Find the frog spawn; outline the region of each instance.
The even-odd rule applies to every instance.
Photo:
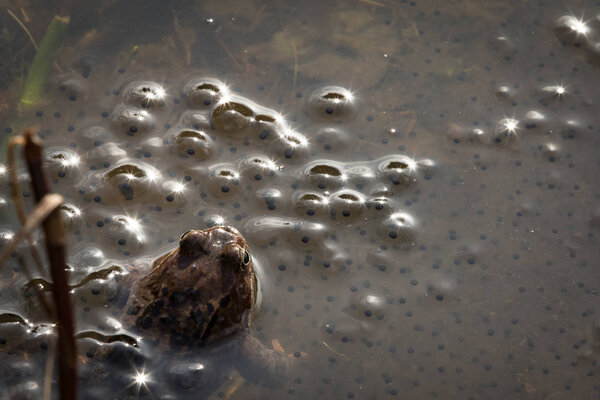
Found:
[[[69,152],[88,156],[76,168],[90,171],[74,181],[79,194],[63,213],[74,221],[71,230],[82,230],[76,235],[96,237],[107,258],[128,258],[149,253],[147,249],[176,242],[176,237],[165,239],[156,223],[164,215],[181,227],[193,228],[228,224],[243,226],[256,248],[265,247],[297,258],[297,247],[306,252],[305,259],[321,266],[312,272],[321,279],[343,277],[347,261],[342,255],[345,251],[331,234],[336,225],[374,216],[383,222],[397,207],[406,189],[420,184],[420,164],[402,154],[369,161],[342,162],[331,159],[313,159],[310,154],[312,141],[292,127],[277,113],[232,93],[226,97],[210,88],[194,101],[191,94],[182,102],[153,102],[162,85],[146,81],[135,81],[125,87],[121,103],[114,106],[111,117],[79,130],[76,152],[62,146],[60,156],[48,159],[61,160]],[[104,299],[115,299],[114,278],[105,283],[76,289],[77,296],[93,298],[81,307],[88,308]],[[322,145],[342,146],[350,135],[336,128],[323,127],[315,138],[323,138]],[[118,341],[124,329],[106,320],[104,333]],[[259,204],[267,215],[255,218],[245,210],[253,208],[252,204]],[[414,241],[414,235],[399,235],[390,245]],[[304,203],[301,193],[313,193],[320,202]],[[97,265],[87,264],[87,271],[96,271],[108,267],[105,261]],[[182,378],[190,369],[174,366],[173,375]],[[93,351],[95,341],[108,339],[88,338],[86,347]],[[385,233],[368,232],[372,241],[374,236],[390,237],[387,229]],[[343,107],[334,112],[335,117],[348,115]],[[163,96],[167,99],[174,95],[168,89]],[[294,190],[282,190],[281,186],[296,186]],[[361,332],[354,327],[349,324],[349,332]],[[316,214],[309,214],[310,207],[318,210]],[[88,318],[100,317],[92,311]],[[195,104],[192,110],[183,105]],[[75,210],[79,202],[79,215]]]
[[[184,207],[190,197],[199,194],[204,201],[214,198],[239,203],[239,199],[260,204],[268,211],[285,210],[293,207],[298,215],[313,216],[317,214],[333,220],[353,219],[365,213],[380,212],[385,209],[390,214],[397,205],[391,197],[417,181],[417,162],[403,155],[392,156],[368,163],[362,162],[342,163],[331,160],[314,160],[301,167],[304,179],[299,184],[303,189],[287,198],[280,192],[268,186],[281,174],[284,160],[294,163],[309,155],[310,141],[303,135],[293,130],[279,114],[233,93],[223,84],[213,79],[201,78],[188,81],[181,92],[187,104],[197,109],[176,108],[179,114],[177,127],[159,130],[159,120],[172,108],[164,101],[173,95],[162,85],[149,81],[137,81],[124,85],[122,103],[115,106],[110,130],[98,125],[85,129],[80,142],[96,172],[82,179],[78,186],[86,201],[98,204],[140,204],[138,198],[151,208],[171,210]],[[336,104],[336,117],[349,118],[354,98],[346,89],[327,87],[313,96],[309,106],[317,110],[329,101]],[[211,163],[225,142],[234,142],[243,139],[266,143],[275,157],[259,153],[230,157],[231,162]],[[165,172],[154,166],[152,155],[163,157],[176,156],[186,161]],[[338,128],[323,127],[315,136],[335,145],[346,137]],[[381,192],[372,191],[373,178],[382,183],[386,182],[397,190]],[[227,223],[230,219],[214,218],[206,214],[204,224]],[[94,215],[92,225],[110,224],[110,220]],[[132,238],[123,237],[128,251],[141,250],[137,245],[129,249]],[[239,197],[252,187],[255,192],[252,197]],[[317,189],[312,199],[306,201],[311,188]],[[120,234],[118,228],[110,237],[115,238]],[[373,192],[368,197],[363,194],[365,190]]]

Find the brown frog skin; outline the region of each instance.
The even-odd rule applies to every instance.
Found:
[[[291,360],[280,352],[267,348],[249,334],[249,319],[256,302],[257,290],[257,281],[249,249],[243,237],[234,227],[219,226],[204,230],[188,231],[182,235],[177,248],[155,260],[149,273],[141,277],[134,272],[127,275],[123,283],[134,281],[124,310],[123,325],[138,333],[144,341],[153,345],[157,353],[177,354],[179,365],[173,368],[181,370],[199,360],[204,364],[214,365],[218,370],[201,379],[200,390],[207,396],[228,377],[230,368],[236,368],[245,379],[263,386],[273,387],[282,385]]]

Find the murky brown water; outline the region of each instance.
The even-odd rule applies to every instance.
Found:
[[[600,205],[598,95],[600,80],[600,3],[582,2],[565,7],[550,1],[524,1],[509,5],[502,1],[381,2],[364,0],[350,3],[222,2],[196,6],[183,1],[173,10],[122,4],[72,11],[72,32],[59,59],[65,72],[52,74],[44,106],[6,117],[6,133],[26,124],[41,124],[54,188],[68,199],[64,214],[68,228],[72,282],[112,266],[142,265],[175,247],[182,232],[222,224],[237,227],[249,242],[263,294],[251,332],[266,344],[277,338],[287,353],[306,352],[280,389],[267,389],[243,381],[236,372],[210,398],[599,399],[600,319],[598,315]],[[46,330],[7,321],[0,326],[0,348],[4,365],[11,365],[2,377],[1,396],[41,397],[48,339]],[[81,398],[120,398],[138,395],[134,365],[98,359],[99,341],[81,340]],[[78,331],[136,335],[118,324],[119,310],[111,301],[118,287],[112,275],[74,289]],[[33,324],[47,321],[37,302],[21,291],[26,281],[15,259],[0,272],[0,311],[18,314]],[[177,362],[177,354],[153,354],[145,367],[150,379],[140,397],[179,398],[190,395],[165,377],[166,366]],[[6,241],[17,228],[4,176],[1,232]],[[10,349],[26,336],[25,352]],[[90,19],[94,9],[103,23]]]

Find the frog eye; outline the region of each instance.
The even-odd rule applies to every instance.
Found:
[[[180,241],[184,240],[187,235],[191,232],[193,231],[191,230],[189,230],[187,231],[180,236]]]
[[[241,259],[242,261],[240,265],[242,271],[249,265],[250,261],[250,256],[247,250],[242,250],[243,252]]]

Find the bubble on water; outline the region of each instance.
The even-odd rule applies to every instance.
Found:
[[[95,164],[98,166],[103,166],[107,163],[112,164],[121,160],[127,156],[127,152],[116,144],[111,142],[109,142],[97,146],[86,152],[84,157],[88,164]]]
[[[304,169],[304,173],[310,181],[320,189],[325,189],[326,187],[337,186],[341,185],[345,181],[347,180],[347,176],[342,172],[344,168],[343,164],[337,162],[332,160],[316,160],[307,164]]]
[[[180,209],[185,206],[187,202],[189,189],[185,183],[185,182],[174,180],[171,180],[163,182],[162,186],[164,198],[164,202],[176,208]]]
[[[94,268],[98,267],[103,264],[107,260],[102,250],[96,247],[89,246],[82,249],[75,254],[72,258],[74,264],[78,267],[75,269],[80,269]]]
[[[385,196],[379,195],[374,196],[367,197],[366,204],[370,210],[391,212],[395,205],[393,200]]]
[[[377,170],[382,174],[388,178],[393,184],[402,187],[408,186],[416,181],[416,175],[417,163],[412,158],[401,155],[393,155],[387,156],[379,160]]]
[[[124,180],[128,182],[147,179],[152,181],[160,179],[160,173],[153,167],[148,164],[143,163],[131,160],[123,160],[116,165],[103,175],[109,179],[115,179]]]
[[[150,112],[141,108],[135,108],[125,105],[118,105],[112,113],[112,119],[116,126],[118,127],[119,131],[130,136],[134,136],[146,133],[150,131],[154,123],[154,119]]]
[[[207,384],[206,380],[206,376],[211,374],[207,370],[206,372],[204,364],[197,362],[176,362],[169,366],[168,370],[167,379],[179,390],[188,391],[195,390],[199,390]]]
[[[238,168],[243,176],[256,182],[262,181],[266,178],[277,176],[280,168],[273,160],[265,155],[255,153],[253,154],[247,154],[241,157],[238,162]]]
[[[151,158],[156,159],[161,159],[170,155],[169,148],[168,144],[169,144],[168,140],[156,136],[154,137],[150,137],[141,141],[136,149],[136,158],[143,158],[147,159]]]
[[[514,143],[518,138],[518,132],[520,128],[519,121],[513,118],[502,118],[496,125],[492,142],[498,144],[502,143],[507,144]]]
[[[75,135],[75,139],[79,142],[84,149],[88,149],[99,146],[105,143],[114,142],[116,141],[113,133],[104,127],[100,126],[92,126],[87,128],[86,128],[81,132]]]
[[[364,195],[354,190],[348,189],[344,189],[334,193],[329,196],[329,204],[331,209],[335,211],[337,216],[344,217],[358,217],[365,210],[366,200]]]
[[[204,111],[188,110],[182,113],[180,119],[180,123],[184,126],[189,127],[200,130],[207,131],[211,129],[210,121],[208,112]]]
[[[375,183],[375,184],[371,186],[368,192],[369,195],[374,196],[383,196],[381,197],[391,196],[393,193],[389,186],[383,183]]]
[[[350,305],[349,306],[352,317],[360,321],[367,321],[374,323],[379,320],[385,319],[386,309],[388,306],[385,300],[385,295],[373,291],[373,288],[369,288],[369,293],[361,292],[353,292],[349,298]]]
[[[547,119],[544,114],[536,110],[530,110],[525,114],[525,118],[523,122],[526,129],[533,129],[539,127],[543,127],[547,121]]]
[[[324,245],[324,240],[328,233],[327,227],[323,224],[319,223],[308,222],[303,219],[264,216],[249,219],[244,226],[247,233],[246,237],[260,245],[267,245],[273,243],[277,243],[281,240],[289,243],[294,246],[302,245],[319,246]]]
[[[502,57],[506,60],[509,60],[517,53],[518,49],[515,43],[515,40],[506,35],[500,35],[495,37],[492,45],[495,51],[499,52]]]
[[[438,306],[441,304],[446,304],[450,301],[456,301],[458,285],[455,279],[444,275],[436,274],[428,277],[425,287],[425,293],[422,294],[431,302],[433,306]]]
[[[58,208],[60,212],[63,225],[68,231],[73,231],[81,226],[83,217],[83,214],[81,209],[73,204],[68,203],[64,203]]]
[[[134,216],[124,215],[115,215],[110,218],[110,222],[107,226],[105,231],[108,238],[120,247],[129,251],[141,249],[143,245],[147,242],[148,238],[146,231],[141,219]]]
[[[586,137],[586,127],[583,123],[576,119],[567,119],[560,122],[559,130],[561,135],[563,139],[567,140],[576,139],[580,139]]]
[[[319,149],[329,152],[337,152],[345,150],[350,140],[348,133],[337,127],[326,127],[320,129],[316,134],[311,137],[311,139],[315,145],[319,147]]]
[[[124,90],[124,101],[126,104],[144,109],[157,108],[165,107],[167,94],[166,89],[161,85],[155,82],[149,81],[134,81]]]
[[[309,106],[313,115],[323,118],[336,120],[347,119],[353,116],[356,110],[354,95],[347,89],[337,86],[326,86],[314,92],[310,97],[309,102]]]
[[[564,43],[578,46],[587,41],[591,32],[591,29],[585,21],[572,15],[565,15],[557,19],[554,26],[554,31],[557,37]]]
[[[277,130],[277,136],[279,140],[276,146],[277,151],[283,152],[282,153],[283,158],[288,159],[300,158],[305,155],[308,149],[309,143],[306,137],[300,133],[285,127],[283,127]]]
[[[212,111],[211,114],[211,121],[214,128],[220,131],[231,132],[238,132],[243,130],[249,126],[254,120],[254,112],[252,108],[253,103],[246,99],[235,95],[222,99]]]
[[[415,218],[406,212],[396,211],[383,221],[382,226],[377,228],[378,233],[382,236],[398,242],[409,243],[413,242],[415,239],[417,227]]]
[[[187,157],[192,157],[200,160],[204,160],[208,158],[212,155],[214,141],[204,131],[196,129],[179,127],[181,128],[176,128],[169,134],[171,143],[174,143],[179,153]]]
[[[327,210],[329,206],[329,197],[325,195],[319,193],[308,191],[301,191],[294,193],[292,201],[293,201],[295,205],[298,212],[302,215],[306,214],[311,216],[316,214],[320,214],[323,210]]]
[[[282,195],[281,191],[274,189],[261,189],[256,191],[256,197],[262,200],[268,210],[273,211],[281,207],[281,203]]]
[[[60,147],[52,147],[47,150],[45,158],[47,162],[47,165],[50,171],[51,176],[55,177],[56,176],[63,178],[69,175],[69,177],[73,178],[71,171],[78,171],[81,161],[80,156],[74,151],[68,148]]]
[[[85,192],[87,196],[92,196],[95,201],[110,201],[133,200],[136,194],[144,193],[149,194],[156,192],[156,183],[161,180],[161,173],[154,167],[141,161],[125,159],[120,161],[106,172],[93,175],[84,181],[80,188]]]
[[[375,249],[370,249],[366,257],[367,261],[372,267],[381,272],[397,270],[396,269],[398,263],[394,256],[394,254],[386,250],[382,250],[383,249],[379,248]]]
[[[563,98],[568,92],[565,86],[560,84],[556,84],[558,85],[551,85],[545,86],[541,88],[541,92],[548,98],[555,98],[559,100]]]
[[[223,226],[228,225],[228,223],[229,219],[227,218],[222,214],[211,214],[213,215],[208,215],[206,218],[206,226],[208,227],[219,226]]]
[[[285,121],[282,115],[279,114],[268,108],[259,105],[253,104],[254,115],[255,113],[254,118],[255,122],[259,123],[259,125],[270,126],[275,126],[276,124],[280,124],[285,127]]]
[[[35,381],[28,381],[15,385],[10,391],[10,397],[16,399],[33,399],[43,397],[42,390],[39,384]],[[36,374],[23,374],[19,373],[19,377],[29,377]]]
[[[470,126],[466,126],[453,123],[448,125],[446,132],[446,137],[452,142],[456,144],[463,143],[468,143],[481,144],[489,142],[489,134],[481,128],[474,128]]]
[[[560,157],[560,148],[557,144],[553,143],[546,143],[542,145],[541,146],[541,153],[544,158],[551,162],[553,162],[559,159]]]
[[[513,87],[508,86],[504,85],[505,86],[500,86],[496,88],[496,96],[501,99],[513,102],[516,96],[516,89]]]
[[[240,174],[235,165],[226,163],[222,163],[211,166],[209,171],[209,180],[211,191],[218,195],[225,196],[229,196],[237,192],[240,181]]]
[[[83,100],[88,97],[89,90],[86,80],[79,76],[68,76],[61,81],[58,86],[59,92],[67,99],[71,101],[75,101],[79,99]]]
[[[204,108],[218,103],[221,97],[229,93],[228,89],[224,83],[216,79],[210,78],[197,78],[189,81],[185,86],[183,90],[183,95],[190,106],[201,108]]]

